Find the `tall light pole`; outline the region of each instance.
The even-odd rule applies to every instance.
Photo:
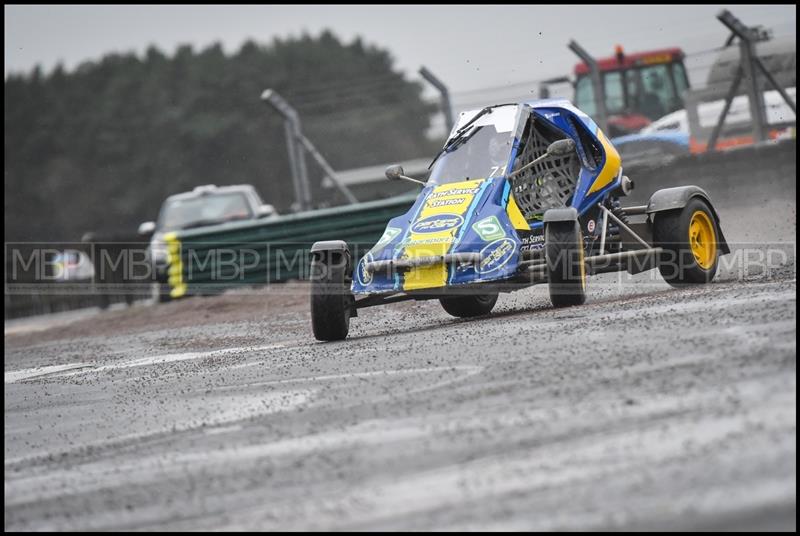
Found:
[[[446,85],[424,66],[419,69],[419,74],[439,91],[441,95],[441,107],[445,117],[446,125],[449,133],[452,129],[454,124],[451,104],[450,100],[449,91]]]
[[[311,198],[305,158],[305,150],[309,153],[347,200],[351,204],[359,202],[348,188],[342,182],[334,170],[310,141],[302,133],[299,116],[294,108],[274,90],[268,89],[262,93],[261,98],[270,105],[284,117],[288,151],[295,192],[296,204],[299,210],[309,210],[311,206]]]
[[[298,142],[302,132],[299,116],[294,108],[285,101],[278,93],[271,89],[267,89],[261,94],[261,99],[271,106],[284,117],[284,123],[290,167],[293,181],[295,197],[295,208],[300,211],[310,210],[312,206],[305,159],[305,154],[303,148]]]

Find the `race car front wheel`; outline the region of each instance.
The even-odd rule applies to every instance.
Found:
[[[694,284],[709,283],[717,272],[719,252],[718,235],[718,223],[708,204],[698,197],[691,199],[684,208],[654,214],[653,231],[654,245],[664,248],[659,263],[659,271],[667,283],[677,287]]]
[[[446,312],[452,316],[461,318],[481,316],[490,313],[497,301],[498,297],[498,293],[491,293],[493,294],[455,296],[440,298],[439,301]]]
[[[581,230],[578,221],[561,221],[557,222],[547,222],[545,230],[545,248],[547,265],[549,292],[553,307],[564,307],[584,304],[586,297],[586,273],[584,261],[584,250]]]
[[[349,271],[349,263],[344,253],[333,251],[323,251],[315,253],[311,265],[311,310],[313,334],[317,340],[326,341],[341,340],[345,339],[349,331],[349,323],[353,297],[350,291]]]

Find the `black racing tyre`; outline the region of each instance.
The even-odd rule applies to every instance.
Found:
[[[350,265],[346,254],[342,252],[324,251],[315,253],[311,265],[311,304],[312,330],[316,339],[322,341],[344,340],[349,332],[349,324],[353,297],[350,291],[350,278],[349,269]]]
[[[552,222],[546,223],[545,232],[545,249],[547,264],[549,293],[551,301],[554,307],[564,307],[585,304],[586,296],[586,273],[584,261],[584,246],[580,227],[577,221],[566,221],[564,222]]]
[[[702,198],[694,197],[681,209],[655,213],[653,225],[654,245],[664,249],[659,260],[659,271],[666,282],[675,287],[709,283],[717,273],[719,254],[719,226],[712,210]]]
[[[470,295],[445,297],[438,299],[445,311],[452,316],[461,318],[481,316],[490,313],[497,301],[498,297],[498,293],[490,293],[492,294]]]

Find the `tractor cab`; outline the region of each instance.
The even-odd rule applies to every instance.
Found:
[[[621,46],[617,46],[615,56],[597,59],[603,86],[608,117],[608,130],[611,137],[634,133],[652,122],[670,113],[683,108],[683,92],[690,87],[683,61],[685,56],[680,48],[663,49],[626,55]],[[574,67],[575,83],[575,105],[590,116],[596,114],[594,90],[588,64],[581,62]]]

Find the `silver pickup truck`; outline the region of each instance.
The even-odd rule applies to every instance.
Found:
[[[141,223],[138,231],[141,236],[152,235],[146,253],[155,276],[155,282],[153,286],[154,296],[158,302],[165,302],[170,300],[169,290],[167,286],[167,264],[166,245],[162,237],[168,232],[212,226],[228,222],[268,218],[276,218],[278,214],[272,205],[264,203],[253,186],[245,184],[218,187],[214,185],[197,186],[191,191],[169,196],[163,203],[157,220]]]

